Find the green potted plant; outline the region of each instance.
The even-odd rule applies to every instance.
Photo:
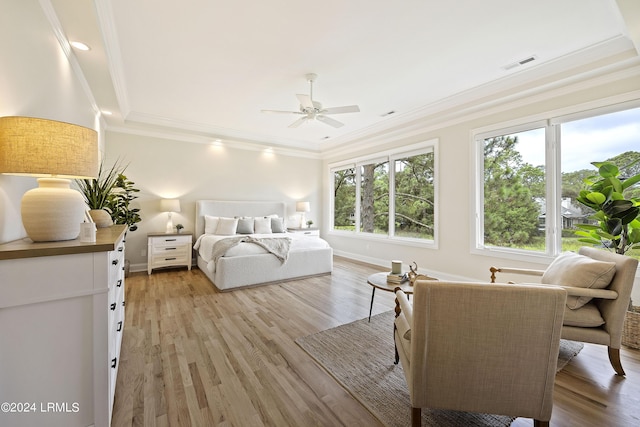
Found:
[[[640,173],[625,179],[620,177],[620,170],[615,164],[608,162],[592,162],[598,169],[598,175],[586,178],[587,188],[581,191],[576,200],[596,212],[590,218],[595,220],[597,224],[577,224],[579,229],[576,233],[580,238],[580,242],[596,245],[600,245],[613,250],[619,254],[624,254],[633,248],[640,247],[640,199],[629,196],[630,188],[640,181]]]
[[[134,187],[135,183],[129,180],[121,171],[118,175],[112,188],[107,198],[106,209],[109,211],[114,224],[127,224],[129,232],[137,229],[137,223],[141,221],[139,213],[141,209],[131,207],[130,203],[137,198],[137,194],[140,190]]]
[[[94,179],[79,179],[75,180],[79,189],[82,194],[89,209],[89,213],[98,228],[113,226],[113,221],[111,217],[111,213],[107,210],[108,206],[109,196],[117,181],[119,175],[124,169],[121,172],[121,167],[117,161],[109,170],[105,170],[103,162],[99,168],[98,177]]]
[[[583,237],[578,241],[589,244],[603,246],[623,255],[634,248],[640,247],[640,198],[632,197],[631,187],[640,181],[640,173],[625,179],[620,178],[620,170],[615,164],[608,162],[592,162],[598,169],[598,175],[586,178],[587,188],[581,191],[577,200],[584,205],[596,211],[590,218],[595,220],[597,224],[577,224],[580,229],[576,234]],[[640,348],[640,307],[634,306],[630,300],[623,328],[622,343],[633,348]]]

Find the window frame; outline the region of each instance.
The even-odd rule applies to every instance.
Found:
[[[633,109],[640,107],[640,99],[633,99],[609,104],[576,106],[572,108],[554,111],[548,113],[483,127],[471,131],[472,178],[471,197],[471,229],[470,250],[472,254],[493,255],[508,259],[527,261],[550,261],[562,252],[561,217],[562,174],[561,169],[561,124]],[[484,242],[484,140],[487,138],[518,133],[541,127],[545,128],[545,165],[546,187],[545,252],[505,247],[486,246]]]
[[[387,241],[406,245],[433,248],[438,249],[439,207],[439,182],[438,151],[439,139],[435,138],[415,144],[329,164],[328,168],[329,176],[329,225],[328,234],[338,236],[380,241]],[[395,235],[395,160],[427,153],[433,153],[434,205],[433,239],[427,239],[408,237],[400,237]],[[362,165],[369,164],[377,162],[388,162],[389,196],[389,220],[388,231],[385,235],[360,231],[361,225],[361,180],[360,169]],[[335,184],[334,173],[338,171],[352,168],[356,171],[355,220],[355,227],[353,231],[335,229],[335,204],[334,196]]]

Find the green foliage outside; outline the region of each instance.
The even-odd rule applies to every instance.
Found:
[[[485,157],[484,210],[484,238],[487,245],[538,251],[545,251],[545,237],[538,216],[541,212],[541,206],[535,200],[544,200],[546,196],[544,172],[543,168],[525,163],[516,147],[518,140],[517,136],[502,136],[485,140],[484,153]],[[577,171],[562,173],[562,197],[577,200],[588,185],[593,184],[595,170],[586,169]],[[640,152],[628,151],[606,161],[617,166],[615,170],[620,176],[635,177],[640,173]],[[579,236],[575,235],[576,230],[563,230],[562,245],[563,250],[575,250],[588,243],[594,245],[606,246],[606,240],[596,239],[593,234],[588,242],[586,234]],[[636,185],[639,179],[627,179],[624,189],[624,198],[635,200],[631,204],[640,205],[640,186]],[[627,255],[640,258],[640,248],[636,247],[627,251]],[[635,231],[640,224],[629,220],[631,229]],[[640,235],[634,234],[633,238],[627,237],[627,241],[636,242],[636,235],[639,240]],[[592,230],[595,226],[585,226],[588,232],[596,233]],[[584,209],[586,214],[594,214],[595,210]],[[615,235],[609,235],[609,240],[615,239]],[[621,198],[615,194],[612,198]]]
[[[433,239],[434,209],[434,153],[427,153],[396,160],[393,164],[395,175],[395,224],[395,236],[425,239]],[[360,231],[377,234],[388,234],[389,196],[389,162],[365,164],[361,168]],[[355,167],[334,172],[334,229],[355,231],[356,173]]]

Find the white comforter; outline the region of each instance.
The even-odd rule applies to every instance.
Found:
[[[318,238],[314,238],[294,233],[273,233],[271,234],[253,234],[247,235],[257,238],[291,238],[290,252],[314,249],[329,248],[329,244],[325,240]],[[212,260],[213,247],[217,241],[227,238],[237,237],[241,235],[227,236],[204,234],[199,237],[194,245],[194,249],[198,251],[199,255],[208,263],[208,268],[211,272],[215,272],[215,266]],[[269,252],[260,246],[252,243],[242,242],[229,249],[224,257],[241,256],[259,254],[265,254]]]

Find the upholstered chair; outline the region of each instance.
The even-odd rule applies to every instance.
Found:
[[[396,345],[396,363],[401,362],[409,389],[412,425],[419,426],[421,421],[421,408],[441,409],[533,418],[536,425],[548,425],[553,408],[553,393],[566,293],[562,288],[531,285],[517,286],[512,285],[419,280],[415,282],[413,304],[401,289],[396,289],[396,318],[394,324],[394,338]]]
[[[490,267],[492,281],[494,281],[498,272],[540,276],[542,284],[549,284],[561,286],[568,291],[567,303],[562,331],[562,338],[570,340],[606,345],[610,362],[617,375],[625,375],[620,359],[620,351],[625,314],[628,308],[638,264],[636,259],[604,250],[587,247],[581,247],[577,253],[565,252],[557,257],[546,270]]]

